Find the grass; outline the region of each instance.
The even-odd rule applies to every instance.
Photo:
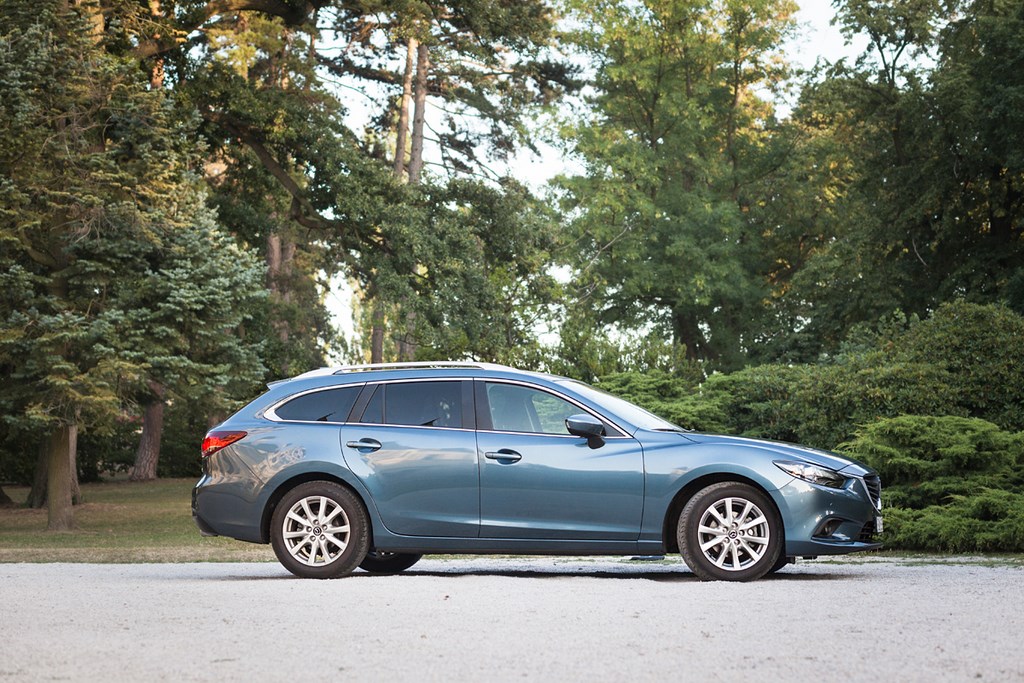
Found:
[[[33,510],[22,506],[0,508],[0,562],[78,562],[103,563],[276,561],[269,546],[246,543],[225,538],[201,537],[191,518],[190,499],[194,479],[163,479],[152,482],[138,483],[115,481],[82,485],[83,503],[74,507],[75,530],[71,532],[47,532],[47,510]],[[4,491],[17,503],[24,503],[28,494],[28,487],[5,487]]]

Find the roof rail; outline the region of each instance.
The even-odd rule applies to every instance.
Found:
[[[408,369],[424,369],[465,368],[485,369],[490,368],[504,368],[502,366],[491,363],[468,361],[422,361],[418,362],[398,362],[365,364],[344,366],[335,369],[333,374],[342,374],[348,372],[375,370]]]

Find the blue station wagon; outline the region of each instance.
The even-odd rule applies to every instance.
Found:
[[[335,579],[360,568],[370,572],[395,573],[411,567],[424,554],[493,553],[571,555],[656,555],[678,551],[692,572],[704,580],[753,580],[780,569],[797,558],[872,550],[882,526],[879,477],[866,466],[835,454],[795,445],[686,431],[630,403],[575,380],[491,364],[446,362],[391,364],[322,369],[269,385],[269,390],[208,433],[202,447],[204,474],[193,490],[192,513],[201,533],[271,545],[283,566],[299,577]]]

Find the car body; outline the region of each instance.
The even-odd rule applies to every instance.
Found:
[[[679,551],[690,568],[702,579],[749,580],[778,569],[795,558],[877,549],[875,534],[881,530],[880,483],[872,469],[839,455],[796,445],[685,431],[630,403],[572,379],[485,363],[409,363],[322,369],[268,385],[268,391],[212,430],[204,442],[204,473],[193,491],[192,514],[202,533],[273,545],[281,563],[298,576],[328,578],[345,575],[359,566],[377,572],[401,571],[425,553],[603,554],[650,555]]]

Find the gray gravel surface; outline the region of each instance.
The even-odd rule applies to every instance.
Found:
[[[296,580],[275,564],[0,565],[0,681],[83,680],[337,681],[510,680],[597,681],[680,679],[694,681],[1024,681],[1023,569],[989,562],[879,559],[804,562],[765,580],[746,584],[700,583],[678,562],[639,562],[616,558],[458,558],[425,560],[403,575],[384,577],[359,573],[339,581]]]

